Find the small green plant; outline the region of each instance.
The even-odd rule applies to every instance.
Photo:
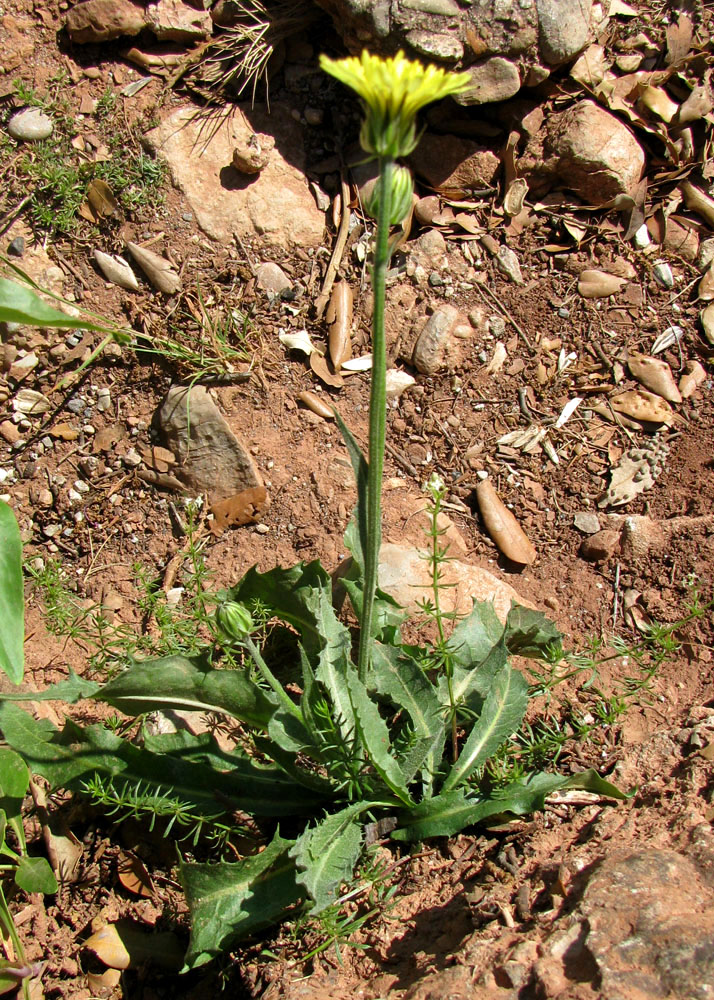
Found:
[[[167,169],[161,161],[153,159],[142,150],[135,134],[126,128],[116,126],[116,95],[109,87],[97,101],[96,118],[101,131],[105,131],[108,156],[94,162],[72,144],[78,129],[71,105],[64,95],[66,82],[62,77],[56,77],[50,84],[49,94],[41,95],[22,81],[14,81],[15,97],[20,104],[41,108],[51,115],[54,126],[52,136],[22,148],[8,178],[10,188],[29,189],[30,199],[28,211],[35,225],[41,232],[51,235],[74,233],[80,224],[78,213],[87,196],[90,182],[95,179],[105,180],[114,191],[123,209],[131,213],[144,206],[156,206],[163,201],[163,186]]]
[[[22,803],[29,787],[30,773],[23,759],[14,750],[0,746],[0,927],[4,937],[12,943],[14,960],[0,959],[0,994],[14,992],[21,983],[23,996],[29,1000],[29,979],[40,974],[42,965],[30,965],[25,961],[24,950],[12,918],[5,891],[11,878],[14,886],[27,892],[53,893],[57,891],[57,882],[46,859],[29,857],[21,814]],[[21,683],[24,671],[24,609],[22,567],[22,548],[19,529],[12,509],[0,500],[0,667],[15,684]],[[11,848],[8,838],[9,833],[14,836],[16,846]]]
[[[28,893],[57,893],[57,882],[47,859],[28,856],[21,814],[22,803],[30,784],[30,773],[23,759],[11,749],[0,747],[0,926],[4,937],[10,939],[15,955],[14,960],[0,959],[0,994],[15,992],[21,983],[24,1000],[30,1000],[30,979],[41,975],[43,963],[27,964],[23,946],[10,912],[6,892],[9,883]],[[12,848],[7,840],[9,832],[14,835],[16,846]]]
[[[24,671],[24,601],[22,571],[22,546],[19,529],[13,511],[4,501],[0,501],[0,667],[13,683],[20,684]]]
[[[175,647],[159,657],[136,662],[105,684],[74,675],[33,698],[97,699],[129,717],[128,727],[67,724],[59,731],[13,704],[25,695],[0,699],[0,727],[8,743],[53,787],[83,788],[114,809],[174,816],[174,827],[223,829],[233,814],[256,824],[252,847],[210,863],[197,862],[187,851],[178,866],[193,920],[186,969],[206,963],[238,939],[307,908],[312,919],[324,914],[334,941],[344,932],[341,886],[351,881],[363,855],[366,825],[385,819],[395,842],[408,843],[451,834],[490,818],[527,813],[542,806],[547,795],[559,787],[585,787],[616,798],[621,794],[592,770],[573,775],[522,771],[506,783],[493,780],[488,764],[523,721],[529,698],[529,683],[508,661],[513,654],[541,658],[561,637],[541,614],[514,606],[504,625],[489,604],[478,605],[456,625],[441,611],[442,567],[447,557],[437,525],[444,484],[432,482],[431,564],[434,600],[425,606],[438,637],[416,645],[402,641],[403,610],[378,588],[377,569],[381,530],[381,495],[386,413],[384,304],[390,225],[400,219],[412,197],[411,175],[395,161],[415,148],[417,111],[431,101],[458,91],[466,79],[406,61],[401,53],[392,60],[367,56],[322,65],[357,90],[366,105],[362,144],[379,162],[374,269],[373,365],[367,459],[344,423],[337,417],[357,481],[357,506],[345,538],[353,563],[342,579],[359,624],[355,657],[353,633],[334,611],[332,579],[318,561],[260,573],[254,568],[219,597],[213,626],[209,625],[202,579],[195,614],[206,641],[193,651]],[[239,738],[232,750],[221,749],[211,734],[157,733],[141,722],[136,740],[133,721],[156,711],[187,708],[228,716]]]

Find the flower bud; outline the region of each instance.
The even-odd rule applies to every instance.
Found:
[[[394,165],[391,177],[391,204],[389,224],[396,225],[402,222],[406,217],[411,209],[414,189],[411,172],[406,166]],[[366,201],[365,207],[370,216],[377,219],[379,210],[379,181]]]
[[[255,626],[249,611],[245,606],[233,601],[228,601],[219,605],[215,614],[216,623],[220,633],[227,639],[235,642],[239,642],[252,632]]]

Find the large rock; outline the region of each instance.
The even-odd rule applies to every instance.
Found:
[[[450,135],[440,135],[425,133],[421,138],[409,161],[415,172],[434,189],[452,197],[462,197],[473,191],[492,186],[500,169],[500,159],[492,152],[470,140]]]
[[[469,614],[474,602],[492,602],[497,616],[504,623],[513,602],[527,606],[532,606],[509,585],[477,565],[454,559],[442,565],[442,580],[443,588],[440,593],[441,608],[444,613],[454,612],[464,616]],[[419,601],[433,599],[430,564],[424,557],[424,551],[415,547],[390,543],[381,545],[379,565],[379,586],[405,608],[413,612],[419,611]]]
[[[604,205],[619,194],[631,192],[640,180],[645,162],[644,152],[630,130],[616,117],[590,100],[584,100],[563,112],[550,116],[543,127],[530,141],[518,163],[519,173],[526,178],[533,190],[556,181],[573,191],[587,204]]]
[[[364,47],[379,54],[393,54],[401,47],[409,56],[438,62],[454,68],[472,70],[473,86],[458,101],[464,104],[492,102],[512,96],[535,67],[539,80],[547,77],[550,68],[573,60],[593,38],[593,26],[600,30],[604,24],[591,25],[593,7],[597,8],[602,19],[602,8],[592,0],[471,0],[461,3],[456,0],[317,0],[331,16],[347,47],[357,55]]]
[[[181,42],[200,41],[212,35],[213,22],[208,11],[202,9],[198,9],[178,0],[159,0],[147,6],[147,15],[151,29],[158,39],[164,41],[172,40]]]
[[[590,35],[590,26],[592,5],[590,0],[536,0],[538,15],[540,52],[544,62],[550,65],[560,65],[575,57],[588,43]]]
[[[146,26],[147,19],[144,7],[129,0],[85,0],[69,10],[66,20],[66,26],[71,39],[77,43],[99,43],[115,39],[121,36],[135,36]]]
[[[714,993],[714,902],[711,891],[704,891],[702,874],[691,860],[675,851],[642,847],[632,853],[608,858],[589,881],[580,907],[588,929],[585,944],[600,972],[599,996],[606,1000],[634,997],[678,997],[704,1000]]]
[[[261,476],[247,449],[234,434],[204,386],[196,385],[191,388],[180,386],[171,388],[154,416],[154,425],[164,444],[176,457],[175,475],[189,488],[199,493],[208,493],[212,503],[230,497],[247,489],[263,486]]]
[[[466,105],[491,103],[506,100],[518,93],[521,85],[520,73],[517,65],[499,56],[495,56],[481,61],[468,68],[471,78],[467,88],[459,97],[459,103]]]
[[[146,144],[168,164],[174,182],[185,194],[200,226],[209,236],[226,244],[231,243],[235,233],[240,237],[260,235],[268,242],[281,247],[317,247],[322,239],[325,221],[308,187],[304,174],[304,153],[300,126],[285,108],[273,104],[270,115],[247,108],[226,112],[223,117],[208,122],[191,107],[179,108],[145,136]],[[232,164],[234,149],[245,142],[246,134],[266,133],[275,137],[276,144],[268,163],[258,175],[248,177],[238,172]]]

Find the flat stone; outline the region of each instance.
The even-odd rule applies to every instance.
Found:
[[[500,160],[493,152],[472,141],[454,136],[425,133],[409,159],[411,166],[431,187],[448,195],[457,197],[492,186],[500,169]]]
[[[190,6],[180,0],[158,0],[157,3],[149,4],[146,9],[149,26],[158,39],[162,41],[190,41],[207,39],[212,34],[213,22],[208,11]]]
[[[454,560],[444,564],[442,582],[444,586],[440,594],[442,612],[455,612],[461,615],[469,615],[474,601],[493,603],[495,613],[501,622],[505,622],[512,602],[531,607],[512,587],[481,567],[461,560]],[[419,602],[432,597],[432,587],[429,563],[423,556],[423,549],[385,542],[380,548],[379,571],[379,586],[405,608],[413,612],[419,610]]]
[[[316,205],[303,172],[305,160],[300,126],[283,106],[272,105],[270,115],[252,111],[246,104],[245,109],[231,110],[207,132],[203,118],[191,107],[179,108],[145,136],[146,144],[168,164],[174,182],[185,195],[200,227],[211,237],[225,244],[232,243],[235,234],[242,238],[258,235],[273,245],[284,247],[318,247],[324,232],[325,218]],[[276,146],[266,167],[257,175],[249,177],[239,173],[232,164],[233,151],[247,128],[252,132],[265,132],[275,137]]]
[[[446,16],[458,16],[461,10],[455,0],[403,0],[401,6],[407,9],[432,14]]]
[[[427,58],[442,62],[455,62],[462,58],[465,48],[458,38],[453,35],[447,34],[430,32],[417,29],[413,29],[406,36],[409,44],[416,52]]]
[[[250,488],[263,486],[261,476],[248,450],[234,434],[205,387],[195,384],[192,388],[180,386],[171,388],[154,416],[154,424],[165,445],[176,458],[176,465],[172,471],[187,488],[199,493],[208,493],[212,504]]]
[[[590,20],[592,4],[590,0],[536,0],[538,16],[540,53],[547,65],[560,65],[577,55],[590,41]]]
[[[128,0],[86,0],[77,4],[67,13],[66,24],[71,40],[81,44],[103,42],[123,36],[136,36],[146,25],[146,13],[143,7]]]
[[[8,132],[13,138],[24,141],[37,141],[47,138],[52,134],[53,128],[52,119],[38,108],[33,107],[21,110],[12,116],[8,122],[7,127]]]
[[[458,95],[458,102],[463,105],[477,105],[506,100],[514,96],[520,90],[521,82],[519,70],[515,64],[500,56],[494,56],[469,67],[470,81],[466,89]]]
[[[452,347],[451,332],[459,317],[459,311],[453,306],[446,304],[435,310],[428,320],[419,334],[414,347],[412,357],[412,363],[419,372],[426,375],[433,375],[445,367]]]
[[[597,514],[585,511],[587,512],[579,512],[574,515],[574,526],[580,531],[588,535],[592,535],[600,531],[600,523]]]

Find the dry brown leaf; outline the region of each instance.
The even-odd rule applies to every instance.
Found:
[[[522,178],[517,178],[509,186],[503,203],[503,207],[506,214],[512,217],[516,217],[521,213],[528,190],[528,185],[526,180]]]
[[[121,981],[121,971],[116,969],[108,968],[102,974],[87,972],[87,984],[93,996],[103,1000],[112,994]]]
[[[98,178],[94,178],[90,183],[87,190],[87,199],[94,213],[99,219],[117,217],[121,215],[119,204],[107,182]]]
[[[210,511],[213,515],[213,521],[210,526],[211,532],[215,535],[221,534],[227,527],[233,527],[255,522],[269,505],[267,494],[265,488],[261,486],[244,490],[233,496],[217,502],[211,506]]]
[[[659,396],[646,390],[638,389],[626,391],[610,398],[609,402],[613,410],[617,413],[644,423],[671,425],[674,421],[674,414],[669,404]]]
[[[684,198],[685,205],[691,210],[697,213],[705,220],[709,227],[714,229],[714,200],[689,181],[683,181],[680,186],[681,191]]]
[[[123,942],[114,923],[100,928],[87,939],[84,946],[92,952],[99,960],[112,969],[123,970],[128,968],[131,960],[129,952]]]
[[[538,554],[511,512],[500,499],[490,480],[484,480],[475,488],[480,511],[487,531],[499,550],[511,561],[525,565],[530,565]]]
[[[669,124],[678,112],[679,106],[676,102],[672,100],[663,88],[649,85],[643,88],[639,98],[639,104]]]
[[[353,314],[353,295],[350,285],[346,280],[335,282],[327,308],[325,317],[328,327],[328,348],[330,357],[336,373],[340,370],[342,363],[352,357],[351,333]]]
[[[302,391],[297,398],[299,402],[301,402],[314,413],[328,420],[334,419],[334,413],[330,406],[321,400],[315,393],[308,391]]]
[[[122,437],[124,433],[124,427],[120,424],[114,424],[100,429],[93,438],[93,451],[96,453],[101,451],[106,452],[110,451],[113,447]]]
[[[49,435],[53,438],[65,441],[72,441],[77,439],[80,433],[68,423],[63,422],[58,424],[57,424],[49,430]]]
[[[603,81],[606,73],[611,64],[602,45],[596,44],[591,44],[576,61],[570,71],[570,76],[579,83],[588,88],[592,89]]]
[[[665,61],[667,65],[675,66],[681,63],[689,54],[692,46],[693,36],[693,25],[691,20],[685,13],[679,13],[678,20],[668,25],[666,29],[667,51]]]
[[[618,293],[626,282],[626,279],[595,269],[588,269],[581,272],[578,282],[578,292],[585,298],[593,298],[604,297]]]
[[[633,354],[628,359],[628,366],[633,377],[648,389],[671,403],[680,403],[682,398],[669,365],[663,360],[640,354]]]
[[[154,890],[154,885],[147,869],[140,859],[135,856],[120,854],[117,867],[118,878],[123,887],[135,895],[145,897],[152,897]]]
[[[327,360],[317,352],[313,352],[310,356],[309,362],[312,371],[323,383],[333,388],[339,389],[343,387],[344,381],[340,375],[330,370]]]
[[[699,298],[703,301],[711,301],[714,297],[714,263],[712,263],[702,277],[697,288]]]
[[[125,919],[116,923],[100,927],[85,941],[85,947],[94,953],[105,965],[115,969],[135,968],[149,959],[166,969],[177,970],[182,964],[184,950],[177,936],[171,932],[149,932]]]
[[[714,108],[714,93],[711,82],[712,76],[712,69],[706,73],[704,82],[695,86],[680,107],[677,117],[677,124],[681,126],[693,121],[697,121],[709,114]]]
[[[689,398],[706,379],[707,377],[706,371],[699,361],[695,360],[686,361],[684,372],[679,383],[679,390],[683,398]]]
[[[171,295],[179,291],[181,287],[181,280],[169,261],[155,253],[132,242],[127,242],[126,246],[153,286],[163,293]]]
[[[706,339],[708,340],[710,344],[714,345],[714,303],[705,308],[700,315],[700,319]]]

